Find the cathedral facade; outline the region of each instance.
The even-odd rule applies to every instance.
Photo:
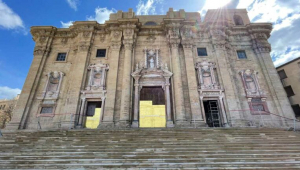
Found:
[[[278,117],[294,118],[294,114],[273,64],[270,55],[271,47],[268,41],[273,25],[269,23],[251,23],[245,9],[226,9],[209,10],[202,22],[199,12],[174,11],[171,7],[166,15],[136,15],[130,8],[128,12],[119,11],[110,15],[110,19],[103,24],[99,24],[95,21],[78,21],[68,28],[57,28],[50,26],[35,26],[31,28],[31,33],[36,44],[33,54],[33,61],[11,121],[6,129],[44,129],[67,128],[100,128],[183,127],[233,127],[250,126],[257,120],[263,118],[266,124],[276,124],[280,126],[286,126],[286,122]]]

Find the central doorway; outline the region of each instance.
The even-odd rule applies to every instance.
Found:
[[[208,101],[203,101],[203,102],[205,113],[207,125],[210,127],[221,127],[220,111],[218,101],[216,100],[206,100]]]
[[[100,122],[101,112],[102,102],[100,101],[91,101],[93,102],[88,102],[87,104],[86,117],[85,126],[86,128],[95,129],[97,128]]]
[[[141,89],[140,96],[140,104],[139,102],[140,107],[139,118],[139,127],[147,128],[151,128],[166,127],[166,120],[165,101],[165,97],[164,92],[161,86],[155,86],[153,87],[144,87]]]

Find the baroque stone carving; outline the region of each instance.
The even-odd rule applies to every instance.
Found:
[[[97,64],[92,64],[88,66],[89,76],[88,83],[85,89],[88,90],[105,90],[106,88],[106,75],[109,68],[108,64],[102,64],[101,62]]]
[[[261,97],[263,94],[263,92],[259,85],[258,79],[257,76],[258,72],[255,71],[250,69],[248,69],[240,71],[240,76],[241,74],[243,84],[246,94],[247,97]]]
[[[198,77],[198,85],[200,89],[219,89],[221,88],[218,82],[218,77],[217,75],[215,63],[211,62],[207,62],[205,59],[203,62],[200,62],[196,64],[197,73]]]
[[[144,65],[145,68],[153,69],[157,69],[160,68],[159,53],[159,49],[144,49],[145,62]]]
[[[61,86],[62,81],[65,73],[57,71],[52,71],[54,72],[49,72],[47,75],[47,79],[44,90],[43,90],[42,94],[41,99],[58,99]]]

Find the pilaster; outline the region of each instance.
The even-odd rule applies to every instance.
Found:
[[[122,87],[121,105],[120,114],[120,119],[119,126],[122,127],[129,127],[130,121],[130,113],[131,101],[130,103],[131,95],[131,85],[132,79],[131,75],[132,69],[132,54],[134,39],[133,40],[134,34],[134,28],[137,26],[128,24],[126,25],[122,25],[124,38],[123,42],[125,49],[124,66],[123,70]]]
[[[105,111],[103,116],[103,120],[99,127],[108,128],[114,127],[114,119],[113,121],[115,106],[116,95],[117,85],[117,77],[118,73],[119,59],[121,44],[122,31],[119,27],[115,26],[110,28],[111,32],[111,47],[110,45],[111,52],[109,62],[110,60],[110,71],[108,72],[107,81],[107,96],[106,100]]]

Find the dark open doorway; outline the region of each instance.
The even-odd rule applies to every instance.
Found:
[[[221,127],[220,112],[218,104],[218,101],[216,100],[209,100],[207,101],[203,101],[204,109],[205,109],[206,121],[209,127]]]

